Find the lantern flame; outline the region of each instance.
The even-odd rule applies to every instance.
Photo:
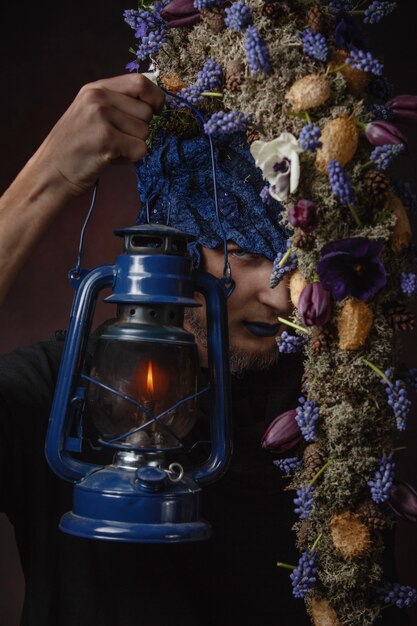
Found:
[[[147,388],[147,392],[150,397],[153,397],[154,393],[154,389],[153,374],[152,362],[150,361],[148,362],[147,379],[147,384],[146,382]]]

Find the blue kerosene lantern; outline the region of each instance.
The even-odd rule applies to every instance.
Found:
[[[206,539],[210,534],[210,524],[200,518],[200,496],[201,486],[220,477],[226,468],[231,448],[228,422],[229,396],[227,349],[226,299],[223,288],[213,276],[199,270],[192,271],[186,243],[194,238],[174,228],[151,223],[114,231],[124,238],[124,253],[118,257],[114,265],[104,265],[87,272],[77,286],[46,439],[46,457],[51,468],[60,478],[74,483],[73,508],[60,521],[60,530],[81,537],[130,542],[174,542]],[[199,367],[195,338],[183,328],[184,308],[198,306],[194,291],[203,294],[207,307],[208,355],[209,384],[201,390],[197,385]],[[182,461],[186,451],[182,440],[191,438],[196,415],[196,398],[207,391],[211,394],[210,451],[205,459],[189,466]],[[104,300],[118,306],[116,318],[108,322],[99,336],[91,360],[87,348],[96,301],[101,291],[110,287],[113,293]],[[96,432],[93,448],[112,450],[112,464],[102,465],[85,461],[82,452],[87,446],[85,432]]]

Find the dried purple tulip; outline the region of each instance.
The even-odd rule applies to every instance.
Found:
[[[194,25],[200,21],[201,17],[199,10],[194,7],[194,0],[172,0],[161,10],[161,17],[167,22],[169,28]]]
[[[322,326],[328,322],[332,313],[332,299],[329,291],[324,288],[321,283],[317,281],[306,285],[302,291],[299,298],[297,308],[305,326]]]
[[[288,209],[288,222],[294,227],[301,228],[304,232],[308,233],[312,232],[317,225],[317,207],[313,201],[305,199],[300,199],[296,205],[291,205]]]
[[[395,119],[405,122],[417,123],[417,95],[401,95],[393,98],[387,103],[387,107],[390,109],[393,114]]]
[[[390,491],[387,503],[396,515],[400,518],[409,522],[417,522],[417,492],[411,485],[404,481],[395,481]]]
[[[385,121],[374,121],[366,124],[365,133],[366,137],[371,144],[375,146],[404,144],[406,146],[408,141],[404,134],[393,125]]]
[[[300,429],[295,419],[296,411],[294,410],[289,410],[278,416],[270,423],[262,438],[261,444],[263,448],[273,450],[276,452],[284,452],[296,446],[303,440]]]

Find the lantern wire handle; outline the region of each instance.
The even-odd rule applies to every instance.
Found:
[[[99,183],[99,179],[97,179],[94,185],[93,190],[91,202],[81,230],[80,237],[77,254],[76,265],[69,273],[69,277],[74,287],[78,285],[80,280],[86,272],[81,267],[81,260],[85,234],[88,224],[95,206],[97,194]]]
[[[212,137],[207,132],[206,135],[209,142],[212,171],[213,187],[214,201],[217,220],[222,234],[224,254],[224,261],[223,278],[218,280],[225,289],[226,297],[229,297],[235,288],[235,283],[232,277],[231,267],[228,259],[227,240],[226,234],[220,216],[218,201],[216,167],[216,161]],[[176,94],[170,92],[162,87],[160,87],[163,92],[170,97],[180,101],[192,111],[204,129],[205,120],[202,114],[184,98]]]

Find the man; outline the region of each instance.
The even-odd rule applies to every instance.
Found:
[[[0,360],[0,430],[1,506],[13,523],[26,581],[26,593],[22,624],[28,626],[247,626],[280,624],[301,626],[308,623],[303,602],[292,599],[288,573],[276,567],[277,560],[295,564],[297,557],[291,525],[295,520],[292,499],[269,453],[259,446],[262,435],[273,417],[297,404],[301,370],[296,354],[277,359],[275,340],[277,314],[284,315],[288,309],[288,295],[284,282],[273,290],[268,287],[276,229],[254,235],[250,217],[253,206],[240,207],[241,212],[223,211],[231,230],[237,221],[240,225],[228,239],[229,258],[236,287],[228,301],[229,327],[233,371],[239,375],[233,379],[232,396],[235,452],[226,477],[203,490],[203,514],[213,525],[213,538],[205,542],[167,545],[123,544],[80,539],[57,531],[59,519],[71,506],[72,486],[54,476],[44,460],[44,439],[63,343],[47,342],[18,350]],[[3,272],[0,281],[0,292],[3,296],[27,254],[69,198],[89,190],[107,163],[134,162],[145,157],[150,118],[163,107],[163,95],[155,85],[137,74],[99,81],[84,88],[0,201],[0,232]],[[197,253],[205,269],[216,276],[223,275],[223,253],[214,220],[208,219],[200,228]],[[203,312],[188,315],[187,323],[196,334],[202,366],[206,364]],[[169,200],[176,191],[168,186],[174,177],[166,176],[167,188],[159,186],[159,195]],[[192,214],[172,212],[173,225],[180,227],[183,214],[188,225]],[[259,219],[268,219],[267,214],[258,203]],[[142,180],[141,193],[146,193],[146,166]],[[231,176],[227,163],[220,163],[220,170]]]

